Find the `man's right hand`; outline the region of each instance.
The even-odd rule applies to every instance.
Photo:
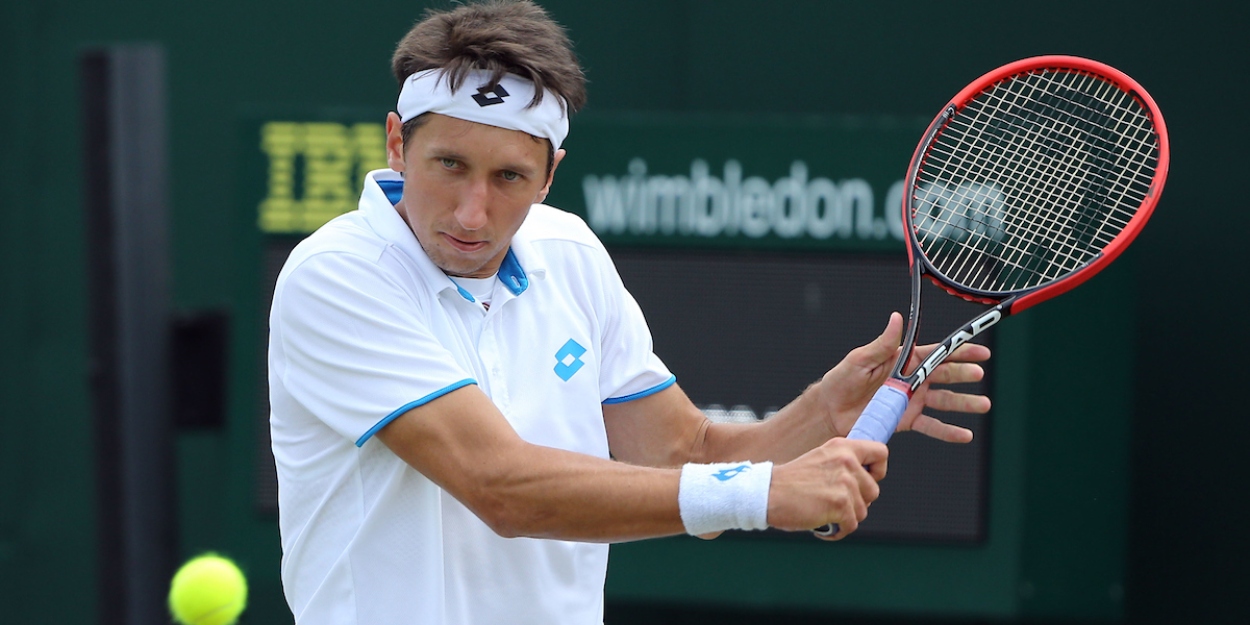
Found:
[[[840,540],[855,531],[862,520],[866,518],[869,505],[879,497],[880,489],[877,483],[886,476],[888,449],[884,444],[869,441],[834,438],[794,460],[774,467],[768,501],[768,523],[770,527],[790,531],[810,530],[828,524],[836,524],[840,530],[833,535],[820,537],[826,540]]]

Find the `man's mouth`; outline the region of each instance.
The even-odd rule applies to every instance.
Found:
[[[446,241],[454,248],[463,252],[474,252],[486,247],[487,242],[483,241],[471,241],[463,240],[445,233],[443,235]]]

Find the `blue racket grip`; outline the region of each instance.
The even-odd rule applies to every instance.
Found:
[[[857,420],[847,438],[858,440],[870,440],[887,444],[896,429],[901,418],[907,407],[910,397],[905,391],[887,384],[879,388],[868,405]],[[820,536],[832,536],[841,530],[837,524],[829,524],[811,531]]]
[[[888,384],[880,387],[853,427],[847,438],[858,440],[870,440],[883,443],[888,443],[906,409],[910,398],[906,392]]]

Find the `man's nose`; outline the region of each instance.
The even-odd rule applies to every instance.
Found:
[[[480,229],[487,224],[487,211],[488,189],[486,181],[474,181],[467,184],[462,190],[455,213],[456,218],[460,226],[468,230]]]

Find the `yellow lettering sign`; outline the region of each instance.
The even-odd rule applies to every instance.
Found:
[[[267,195],[258,206],[258,225],[264,233],[282,234],[311,232],[336,216],[355,209],[365,176],[369,171],[386,167],[384,126],[379,123],[358,123],[350,126],[332,122],[294,122],[276,121],[263,124],[260,133],[260,148],[269,159]]]

